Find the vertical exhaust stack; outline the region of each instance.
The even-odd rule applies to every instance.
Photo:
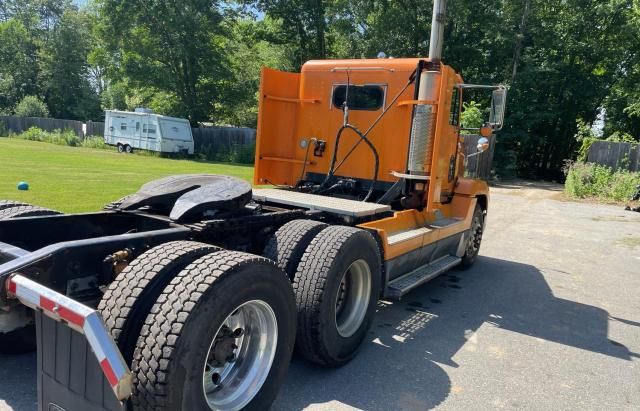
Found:
[[[436,112],[433,102],[437,102],[440,85],[440,72],[425,70],[420,75],[418,97],[419,102],[415,107],[411,130],[409,154],[407,167],[409,175],[424,176],[428,172],[431,163],[432,141],[434,131]],[[429,58],[432,63],[437,63],[441,60],[444,31],[446,0],[434,0],[429,54]]]
[[[444,29],[446,17],[445,10],[446,12],[446,0],[434,0],[430,40],[429,59],[434,62],[441,60],[444,35]]]

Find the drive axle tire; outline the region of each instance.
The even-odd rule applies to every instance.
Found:
[[[99,304],[98,308],[111,335],[117,343],[126,361],[130,364],[141,328],[154,303],[165,287],[179,272],[196,259],[204,255],[221,249],[217,247],[202,243],[187,241],[174,241],[154,247],[139,256],[126,267],[107,288]]]
[[[199,258],[179,273],[166,287],[149,314],[142,329],[135,352],[132,366],[135,382],[132,404],[135,410],[238,410],[266,410],[273,401],[287,371],[295,340],[295,301],[289,279],[272,261],[251,254],[222,250]]]
[[[310,361],[325,366],[339,366],[345,364],[354,357],[367,334],[374,314],[380,289],[381,275],[381,255],[378,245],[372,235],[366,231],[350,227],[338,226],[330,226],[319,233],[312,241],[301,258],[293,283],[298,312],[297,352]]]
[[[480,247],[485,223],[486,213],[480,205],[476,205],[473,216],[470,231],[465,246],[465,253],[459,266],[462,269],[470,268],[476,260]]]
[[[24,203],[20,201],[12,200],[0,200],[0,210],[3,210],[19,206],[28,206],[31,204]]]
[[[0,353],[14,355],[28,353],[36,350],[37,344],[35,328],[35,324],[31,324],[7,333],[0,333]]]
[[[285,224],[276,231],[267,244],[263,254],[265,257],[275,261],[279,268],[286,272],[292,280],[293,280],[301,257],[313,238],[323,229],[327,227],[327,224],[321,222],[310,220],[294,220]]]
[[[0,220],[4,220],[14,218],[38,216],[58,215],[63,213],[53,210],[36,206],[26,205],[21,205],[0,210]]]

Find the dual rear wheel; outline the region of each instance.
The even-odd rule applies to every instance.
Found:
[[[343,226],[332,226],[307,220],[294,220],[281,227],[269,242],[265,250],[265,256],[275,261],[291,278],[296,298],[297,312],[297,326],[296,351],[303,357],[317,364],[333,367],[343,365],[354,357],[367,334],[375,311],[380,289],[382,263],[379,248],[373,236],[364,230]]]
[[[245,253],[224,250],[203,243],[180,241],[160,245],[145,252],[124,269],[108,287],[99,305],[107,327],[134,373],[134,394],[129,403],[135,410],[171,410],[175,409],[212,410],[265,409],[272,403],[286,374],[295,342],[302,357],[330,367],[344,364],[354,356],[366,335],[375,309],[379,288],[381,262],[376,242],[370,234],[362,230],[299,220],[282,227],[272,240],[271,249],[278,256],[273,260]],[[296,232],[297,240],[278,244],[283,232]]]
[[[287,371],[295,340],[295,300],[289,280],[273,262],[255,255],[224,250],[201,243],[179,241],[158,246],[144,253],[128,266],[108,288],[99,306],[107,326],[133,371],[135,388],[131,403],[135,410],[217,410],[266,409],[274,399]]]

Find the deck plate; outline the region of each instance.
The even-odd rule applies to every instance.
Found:
[[[391,211],[391,207],[386,205],[325,196],[298,192],[281,189],[253,189],[253,199],[259,201],[263,201],[322,211],[342,215],[358,217],[374,215],[380,213]]]

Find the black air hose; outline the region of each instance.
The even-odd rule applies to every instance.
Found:
[[[336,169],[334,169],[337,159],[340,139],[344,130],[350,129],[356,133],[360,138],[363,141],[369,146],[373,153],[375,161],[374,172],[373,178],[368,193],[362,201],[367,201],[372,194],[378,177],[379,167],[379,156],[375,147],[367,137],[359,130],[354,126],[350,124],[345,124],[337,132],[335,143],[329,170],[325,178],[316,191],[317,193],[324,188],[324,187],[334,175]]]

